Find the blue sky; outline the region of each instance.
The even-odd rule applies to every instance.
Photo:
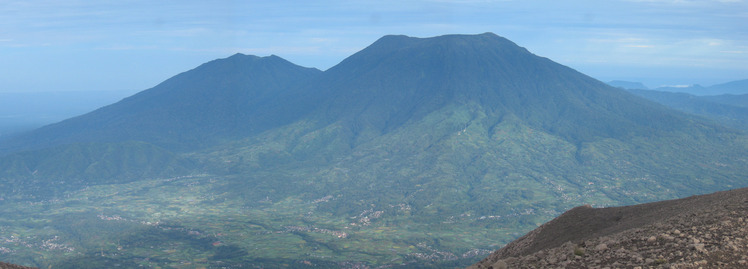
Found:
[[[237,52],[262,56],[274,54],[300,65],[325,70],[386,34],[403,34],[420,38],[454,33],[469,34],[492,32],[505,37],[541,56],[546,57],[604,81],[616,79],[642,82],[651,87],[663,85],[694,84],[710,85],[740,79],[748,79],[748,3],[743,0],[572,0],[565,1],[503,0],[470,0],[282,1],[75,1],[71,0],[33,1],[0,0],[0,92],[45,91],[143,90],[154,86],[165,79],[216,58],[225,58]]]

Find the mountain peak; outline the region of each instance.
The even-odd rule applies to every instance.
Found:
[[[228,60],[229,61],[257,62],[283,63],[290,65],[294,65],[294,64],[285,59],[274,54],[267,56],[263,56],[249,55],[240,53],[236,53],[226,58],[214,60],[219,62]]]
[[[379,39],[366,49],[385,48],[396,48],[403,49],[412,46],[427,46],[436,45],[466,48],[495,47],[501,47],[519,49],[527,53],[527,50],[519,46],[513,42],[505,38],[490,32],[480,34],[452,34],[426,38],[412,37],[404,35],[386,35]]]
[[[409,39],[427,40],[432,39],[474,39],[485,38],[498,39],[509,40],[496,34],[491,32],[486,32],[479,34],[449,34],[431,37],[423,37],[425,38],[418,37],[414,37],[406,35],[386,35],[380,38],[378,41],[387,41]]]
[[[266,57],[255,56],[257,55],[251,55],[239,53],[236,53],[226,58],[220,58],[209,62],[207,63],[220,62],[231,61],[235,62],[242,61],[249,61],[249,62],[261,60],[262,59]]]
[[[252,55],[247,55],[240,53],[236,53],[226,58],[237,58],[250,56]]]

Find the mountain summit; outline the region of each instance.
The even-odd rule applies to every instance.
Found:
[[[328,267],[429,264],[436,266],[469,265],[498,245],[512,240],[574,206],[585,203],[600,206],[624,205],[680,197],[748,185],[748,138],[745,134],[675,111],[607,85],[570,68],[538,56],[504,38],[490,33],[475,35],[450,35],[428,38],[385,36],[325,72],[295,65],[275,56],[259,57],[240,54],[209,62],[108,107],[0,143],[5,156],[0,159],[0,198],[21,202],[46,197],[77,200],[53,203],[85,216],[88,211],[66,207],[89,203],[88,197],[102,197],[91,208],[95,224],[101,211],[115,212],[133,223],[162,221],[174,224],[162,240],[183,240],[167,246],[181,248],[176,253],[199,253],[206,265],[259,264],[276,268],[290,259]],[[109,234],[108,242],[130,242],[134,251],[149,244],[119,234]],[[175,267],[181,260],[167,256],[148,266]],[[79,260],[102,258],[98,246]],[[129,189],[112,196],[106,190]]]

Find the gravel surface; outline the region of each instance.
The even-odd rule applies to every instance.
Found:
[[[0,269],[39,269],[35,267],[29,267],[17,265],[0,262]]]
[[[471,269],[500,268],[748,268],[748,188],[746,188],[674,200],[630,206],[599,209],[583,206],[572,209],[498,250],[482,261],[470,267]]]

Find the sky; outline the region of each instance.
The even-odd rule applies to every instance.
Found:
[[[277,55],[299,65],[326,70],[385,35],[392,34],[427,37],[449,34],[475,34],[491,32],[509,39],[533,52],[603,81],[618,80],[641,82],[648,86],[701,84],[705,86],[748,78],[748,0],[396,0],[357,1],[353,0],[255,1],[166,1],[0,0],[0,92],[89,91],[122,91],[145,90],[179,73],[192,69],[205,62],[239,53],[262,56]]]

